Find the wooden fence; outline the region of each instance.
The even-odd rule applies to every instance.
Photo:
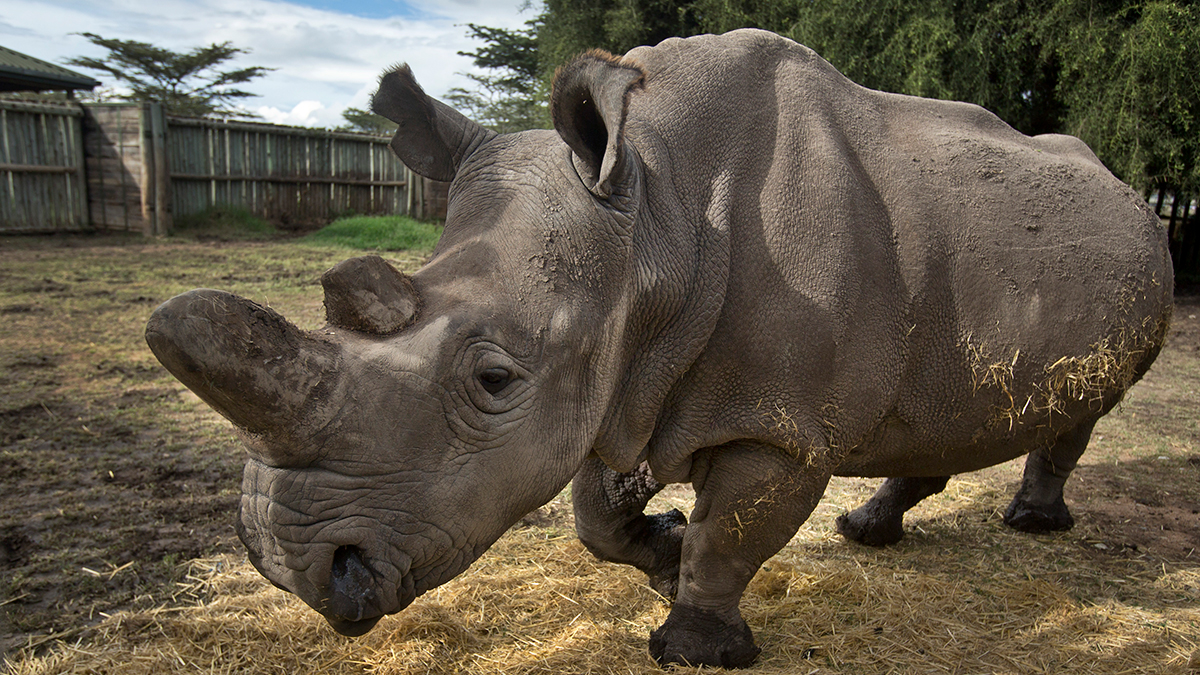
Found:
[[[15,232],[44,232],[84,230],[88,228],[80,120],[83,114],[79,106],[0,100],[0,231]]]
[[[1169,246],[1177,281],[1192,283],[1200,282],[1200,205],[1195,198],[1160,188],[1155,191],[1147,194],[1147,200],[1163,222],[1168,232]]]
[[[0,156],[0,179],[6,180],[0,212],[0,232],[38,232],[72,230],[128,231],[160,236],[171,230],[174,219],[224,205],[244,208],[285,228],[315,227],[345,214],[410,214],[421,219],[444,218],[447,186],[414,175],[390,152],[388,137],[244,122],[166,116],[159,104],[89,104],[81,107],[2,102],[0,124],[4,154]]]
[[[84,106],[83,122],[89,217],[93,228],[102,231],[122,231],[139,232],[149,235],[164,234],[170,230],[170,209],[163,199],[169,195],[169,186],[161,186],[166,179],[154,164],[155,145],[162,146],[163,120],[160,105],[99,104]]]
[[[412,178],[387,145],[388,138],[365,135],[242,122],[168,117],[166,152],[172,193],[172,211],[176,216],[194,213],[219,204],[236,204],[282,226],[310,226],[328,221],[343,213],[373,214],[409,212],[407,188]]]

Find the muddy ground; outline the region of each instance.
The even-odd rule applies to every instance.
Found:
[[[140,336],[146,319],[157,303],[192,287],[217,287],[268,303],[306,329],[321,324],[320,272],[352,253],[285,242],[246,244],[178,242],[150,243],[131,238],[41,237],[0,239],[0,655],[20,647],[77,636],[102,617],[121,610],[170,604],[187,559],[224,552],[241,553],[231,526],[237,507],[243,454],[224,423],[157,365]],[[1140,564],[1200,565],[1200,331],[1200,295],[1180,296],[1166,350],[1118,411],[1099,423],[1090,449],[1068,485],[1067,498],[1079,524],[1070,535],[1093,556],[1138,559]],[[828,521],[868,494],[875,481],[835,481],[813,520]],[[982,517],[998,517],[1020,472],[1013,463],[964,478],[996,484],[997,503],[979,506]],[[557,507],[530,519],[527,526],[570,518],[568,509]],[[417,257],[388,255],[406,269],[415,269]]]

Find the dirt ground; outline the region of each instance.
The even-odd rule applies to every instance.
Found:
[[[345,250],[316,248],[286,242],[262,244],[184,243],[149,244],[131,238],[23,237],[0,239],[0,501],[0,652],[51,636],[67,636],[117,610],[161,604],[169,598],[183,561],[204,555],[238,551],[231,521],[238,504],[243,456],[226,423],[184,389],[154,360],[142,337],[145,321],[158,303],[193,287],[223,287],[277,306],[305,328],[317,327],[321,319],[320,273],[348,255]]]
[[[217,287],[268,303],[306,329],[321,324],[320,272],[352,253],[285,242],[242,244],[169,242],[151,243],[125,238],[41,237],[0,239],[0,505],[0,653],[74,637],[115,611],[169,605],[189,559],[223,553],[242,555],[233,532],[244,456],[225,423],[166,373],[145,347],[141,331],[152,308],[172,295],[194,287]],[[1142,565],[1200,563],[1200,295],[1179,296],[1168,343],[1155,366],[1119,409],[1099,424],[1088,452],[1068,484],[1067,498],[1078,524],[1068,536],[1091,555],[1105,560],[1138,559]],[[998,519],[1020,475],[1020,464],[1010,463],[960,479],[995,486],[995,501],[940,517],[943,525],[957,518]],[[822,527],[869,495],[877,481],[837,480],[807,526]],[[558,503],[526,520],[525,527],[569,521],[569,506]],[[688,491],[672,489],[664,499],[686,505]],[[418,259],[392,256],[404,268],[415,269]],[[934,526],[918,519],[909,530]]]

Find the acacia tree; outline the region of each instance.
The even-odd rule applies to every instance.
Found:
[[[397,124],[386,118],[370,111],[349,106],[342,114],[345,124],[337,129],[344,131],[351,131],[383,135],[391,135],[396,131]]]
[[[255,115],[235,107],[235,102],[257,95],[235,87],[264,75],[274,69],[255,66],[225,70],[221,67],[239,54],[247,54],[249,50],[234,47],[229,41],[179,53],[141,41],[110,39],[92,33],[80,33],[90,42],[109,51],[104,58],[78,57],[66,60],[69,64],[105,73],[131,91],[116,95],[121,100],[162,102],[168,112],[176,115],[235,117],[251,117]]]
[[[472,57],[475,66],[494,71],[493,75],[466,74],[478,86],[473,91],[458,87],[451,89],[446,99],[481,124],[500,133],[506,133],[549,126],[549,117],[537,46],[536,21],[530,21],[527,29],[511,30],[468,24],[470,36],[484,41],[486,45],[472,52],[459,52],[460,55]]]

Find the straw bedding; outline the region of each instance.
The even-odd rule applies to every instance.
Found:
[[[1170,314],[1161,318],[1147,317],[1137,329],[1123,324],[1113,330],[1112,334],[1091,345],[1087,354],[1063,357],[1044,367],[1041,382],[1034,383],[1032,392],[1022,395],[1015,392],[1020,388],[1014,380],[1014,369],[1022,358],[1021,349],[1016,349],[1011,358],[996,360],[987,344],[973,340],[971,335],[966,336],[963,343],[972,368],[972,389],[994,388],[999,391],[1005,403],[993,409],[992,425],[1005,427],[1010,430],[1019,422],[1027,422],[1026,415],[1036,418],[1048,412],[1051,416],[1064,413],[1071,402],[1087,402],[1089,409],[1102,410],[1106,398],[1118,398],[1139,378],[1147,356],[1158,352],[1164,342],[1170,323]]]
[[[1008,531],[995,511],[1004,499],[994,484],[960,481],[913,510],[909,535],[896,547],[879,550],[843,543],[830,529],[832,515],[868,492],[868,482],[839,479],[811,521],[756,577],[743,600],[743,612],[764,652],[750,673],[1096,673],[1200,673],[1200,566],[1166,564],[1143,555],[1113,556],[1092,547],[1080,533],[1035,537]],[[633,569],[595,561],[572,536],[568,523],[561,519],[546,526],[513,529],[463,576],[421,598],[361,639],[340,638],[300,601],[271,587],[246,562],[230,557],[194,561],[174,604],[154,610],[115,615],[72,644],[62,644],[41,655],[22,654],[8,666],[13,675],[53,673],[507,673],[661,673],[645,652],[646,635],[666,618],[668,607]]]

